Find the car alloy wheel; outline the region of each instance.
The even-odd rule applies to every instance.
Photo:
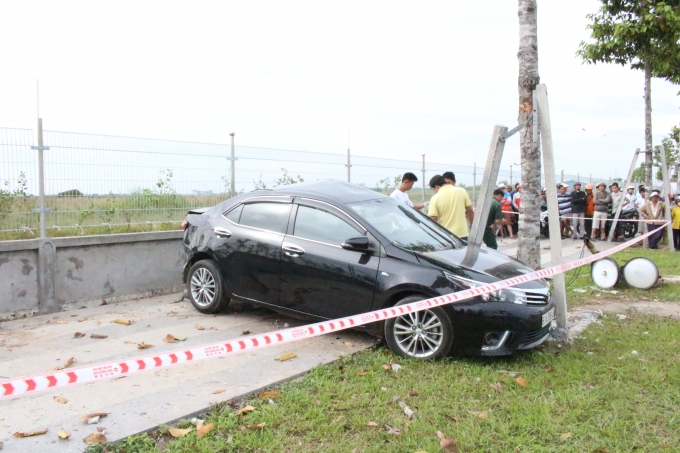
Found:
[[[215,295],[215,279],[210,271],[205,268],[200,268],[192,275],[190,284],[191,288],[192,299],[199,305],[203,307],[210,305],[214,301]]]
[[[441,358],[450,352],[453,342],[453,330],[450,318],[440,306],[417,312],[412,312],[396,318],[385,320],[385,340],[392,352],[401,356],[421,360],[432,360]],[[407,304],[425,299],[427,296],[414,295],[405,298],[398,302],[396,306]]]
[[[187,289],[191,303],[200,312],[206,314],[211,314],[216,312],[222,307],[228,303],[228,300],[223,300],[222,278],[218,267],[212,260],[202,260],[193,264],[188,274]]]

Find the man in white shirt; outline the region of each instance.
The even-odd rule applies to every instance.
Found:
[[[403,173],[401,184],[392,192],[390,196],[397,199],[404,204],[417,210],[423,209],[424,204],[414,205],[411,201],[406,193],[407,191],[411,190],[414,184],[418,179],[415,174],[410,172]]]
[[[637,198],[634,194],[635,189],[633,185],[629,185],[627,188],[627,192],[625,196],[626,201],[622,208],[622,212],[628,212],[636,210]]]

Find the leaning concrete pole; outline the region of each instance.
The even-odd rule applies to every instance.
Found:
[[[662,142],[660,149],[660,156],[664,191],[665,199],[667,200],[666,205],[666,209],[664,218],[667,222],[671,222],[671,211],[672,207],[670,203],[670,196],[671,192],[668,168],[666,158],[665,148]],[[673,244],[673,235],[672,224],[667,224],[667,233],[671,252],[676,250]]]

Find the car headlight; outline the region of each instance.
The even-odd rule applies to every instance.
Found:
[[[485,301],[503,301],[512,302],[516,304],[527,304],[527,295],[524,291],[514,288],[508,288],[494,291],[479,296]],[[488,283],[481,282],[461,277],[446,271],[444,273],[447,279],[465,289],[471,289],[487,285]]]

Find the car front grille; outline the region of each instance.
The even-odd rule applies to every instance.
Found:
[[[550,297],[550,293],[546,291],[545,293],[541,292],[533,292],[525,291],[526,294],[527,304],[532,305],[544,305],[548,304]]]

